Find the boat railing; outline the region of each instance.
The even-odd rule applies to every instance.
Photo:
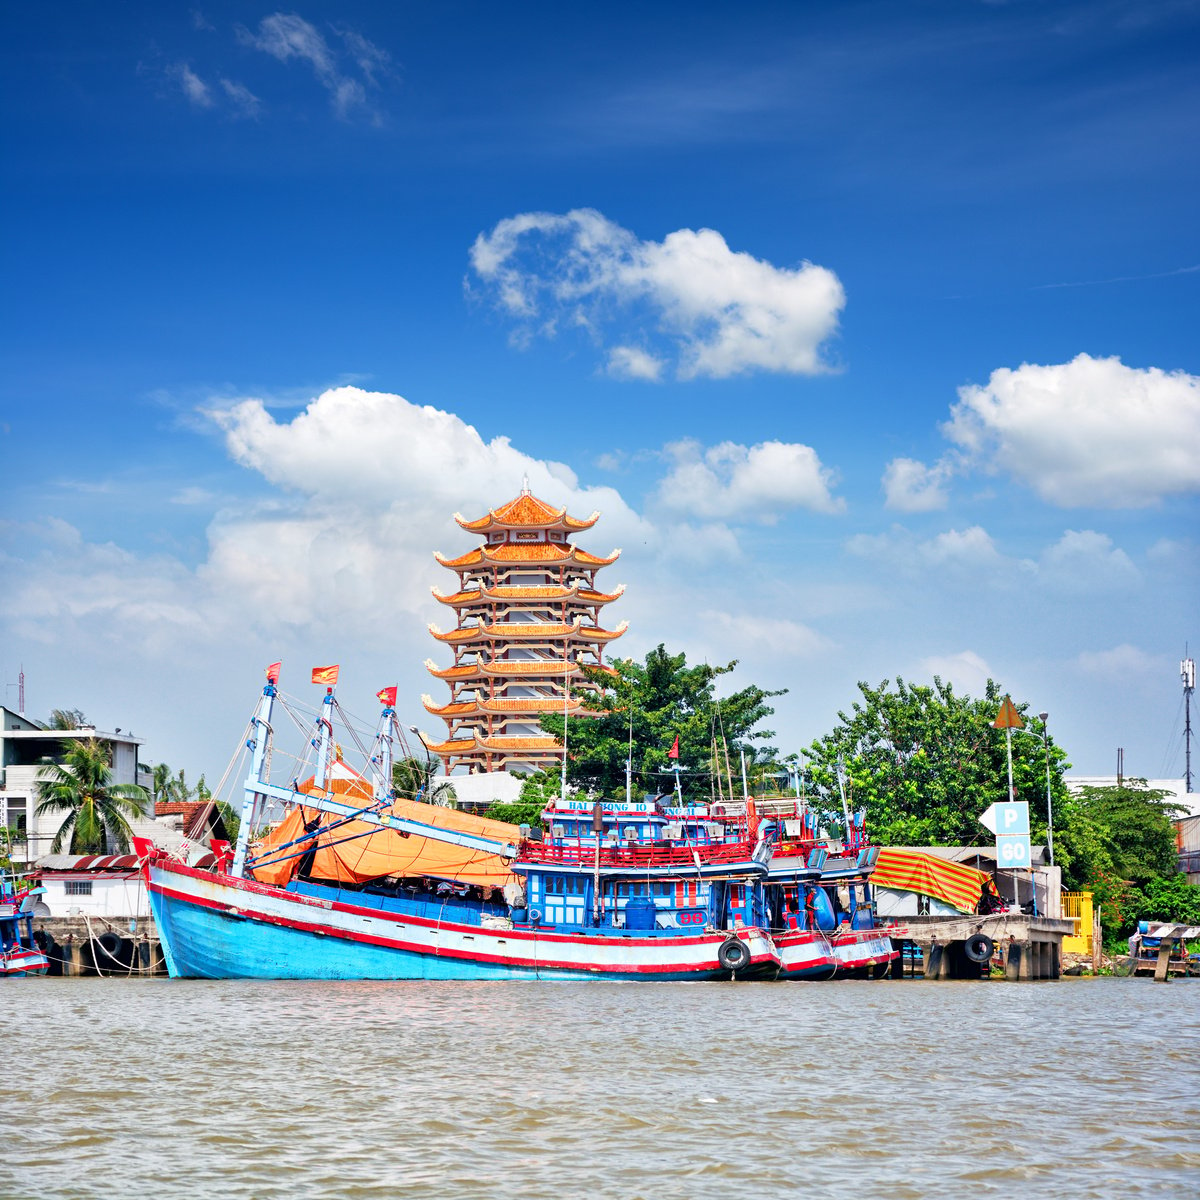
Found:
[[[673,844],[624,843],[617,845],[601,845],[599,864],[603,867],[623,867],[636,870],[659,867],[693,867],[698,857],[703,864],[722,864],[748,860],[752,857],[754,848],[749,842],[729,842],[688,846]],[[586,867],[594,866],[596,857],[595,844],[556,844],[527,842],[522,846],[516,862]]]

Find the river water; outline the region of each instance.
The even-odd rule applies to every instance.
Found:
[[[43,978],[6,985],[5,1071],[0,1100],[0,1198],[57,1197],[404,1200],[458,1198],[680,1200],[790,1196],[915,1198],[983,1196],[1120,1197],[1200,1195],[1200,980],[1071,979],[1053,983],[840,982],[825,984],[274,983]]]

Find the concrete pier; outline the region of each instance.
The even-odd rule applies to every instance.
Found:
[[[913,916],[904,918],[908,939],[921,949],[925,964],[925,978],[938,980],[987,978],[988,963],[974,963],[966,954],[966,943],[974,934],[981,933],[989,937],[1003,957],[1006,980],[1017,981],[1059,979],[1062,973],[1062,938],[1074,933],[1074,921],[1067,919],[1038,917],[1022,913],[1009,912],[989,915],[959,916]]]
[[[71,977],[89,976],[142,977],[166,973],[156,928],[150,918],[114,920],[96,917],[71,916],[39,918],[35,920],[35,937],[51,961],[50,974]]]

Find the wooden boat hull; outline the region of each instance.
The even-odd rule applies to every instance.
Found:
[[[844,925],[827,935],[837,960],[839,975],[859,974],[879,976],[885,971],[891,962],[899,956],[899,951],[886,930],[878,928],[852,929]]]
[[[838,970],[838,960],[825,933],[819,930],[796,930],[778,934],[774,938],[782,959],[780,978],[798,980],[824,980],[832,978]]]
[[[0,957],[0,977],[18,977],[46,974],[49,968],[49,959],[41,951],[21,947]]]
[[[581,934],[517,925],[483,914],[448,908],[446,917],[417,916],[380,897],[333,888],[310,887],[300,892],[160,861],[147,867],[149,895],[168,970],[172,976],[214,978],[369,979],[556,979],[681,980],[775,977],[781,958],[769,934],[755,927],[735,931]],[[747,963],[732,973],[720,948],[734,936],[745,944]]]

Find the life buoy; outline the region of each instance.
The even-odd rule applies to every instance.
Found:
[[[732,971],[740,970],[749,964],[751,955],[748,946],[736,937],[729,937],[719,948],[717,954],[718,963],[724,969]]]
[[[964,953],[969,960],[980,965],[991,960],[994,950],[994,944],[991,938],[981,932],[973,935],[964,942]]]

